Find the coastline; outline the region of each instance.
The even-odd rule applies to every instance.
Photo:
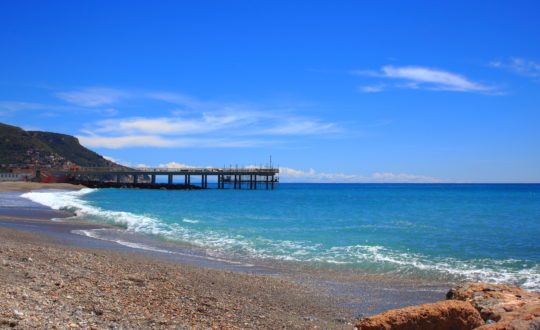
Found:
[[[77,291],[77,287],[66,289],[72,298],[63,300],[67,309],[83,306],[83,310],[73,322],[79,326],[92,325],[100,326],[153,327],[190,326],[205,327],[219,324],[234,327],[306,327],[351,328],[356,319],[388,310],[442,299],[451,285],[433,285],[423,282],[392,281],[376,276],[342,276],[314,271],[308,267],[303,269],[266,269],[259,267],[243,269],[233,265],[229,269],[221,263],[207,263],[198,258],[191,260],[185,256],[173,258],[162,253],[153,253],[73,233],[74,230],[81,230],[112,227],[102,224],[66,221],[50,221],[51,218],[70,217],[69,213],[42,208],[30,214],[28,210],[12,207],[6,215],[6,208],[0,208],[0,236],[2,240],[2,264],[15,260],[18,268],[13,269],[24,279],[26,273],[33,275],[25,281],[18,279],[20,292],[33,291],[33,284],[43,269],[59,278],[70,278],[72,272],[93,274],[90,278],[106,277],[106,282],[119,283],[137,292],[120,297],[104,294],[97,284],[85,286],[85,291]],[[172,282],[183,280],[187,281],[184,290],[176,291],[177,295],[187,297],[191,311],[189,316],[174,311],[187,302],[175,300],[177,304],[160,312],[168,317],[137,317],[128,313],[132,310],[117,309],[106,318],[98,317],[89,305],[84,307],[81,303],[94,300],[95,295],[100,297],[102,305],[125,304],[120,299],[132,301],[141,294],[157,301],[174,286]],[[25,304],[24,292],[21,297],[13,295],[15,305],[4,302],[0,314],[5,319],[19,321],[26,325],[45,325],[46,314],[38,313],[29,306],[40,302],[55,304],[51,297],[38,295],[32,304]],[[36,319],[36,323],[23,323],[12,311],[24,305]],[[57,185],[42,184],[25,189],[79,189],[83,187],[61,187]],[[127,279],[133,272],[137,272],[148,285],[141,288],[137,283]],[[157,268],[167,273],[173,281],[153,277]],[[46,277],[41,284],[49,288],[49,293],[58,291]],[[37,260],[49,259],[57,255],[48,265],[37,264]],[[215,277],[222,280],[219,286],[209,285]],[[74,260],[67,270],[64,260]],[[245,288],[238,288],[239,283],[251,283]],[[133,307],[137,309],[152,309],[146,305]],[[1,287],[5,294],[8,283],[2,283]],[[18,262],[25,258],[32,258],[33,262]],[[24,189],[23,185],[17,185],[15,189]],[[209,297],[222,297],[215,300],[208,300]],[[59,326],[67,325],[60,321]],[[32,321],[31,317],[22,319]]]

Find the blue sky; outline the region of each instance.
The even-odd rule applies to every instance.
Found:
[[[282,181],[352,182],[540,182],[540,21],[537,16],[540,6],[538,1],[452,1],[447,3],[428,1],[331,1],[201,1],[195,2],[149,1],[1,1],[0,6],[0,121],[28,129],[51,131],[75,135],[86,146],[106,156],[131,165],[244,166],[266,164],[270,155],[282,168]]]

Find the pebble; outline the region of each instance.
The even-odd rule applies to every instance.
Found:
[[[324,328],[335,328],[339,323],[334,319],[344,316],[323,303],[319,304],[299,286],[285,280],[208,269],[157,261],[145,257],[103,252],[79,252],[45,243],[37,248],[33,239],[31,245],[24,240],[15,240],[0,229],[1,252],[0,265],[11,267],[7,280],[0,278],[0,283],[4,284],[9,280],[9,285],[0,285],[0,297],[9,298],[0,301],[0,316],[10,316],[6,321],[25,328],[62,328],[84,329],[125,328],[134,329],[158,327],[175,328],[209,328],[216,325],[220,328],[306,328],[320,325]],[[307,321],[296,315],[314,315]]]

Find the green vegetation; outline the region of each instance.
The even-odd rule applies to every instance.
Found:
[[[0,165],[3,167],[23,167],[31,165],[36,166],[59,167],[74,164],[82,166],[114,167],[118,165],[105,159],[100,155],[80,145],[78,139],[69,135],[55,133],[35,131],[26,131],[18,127],[13,126],[0,123]]]

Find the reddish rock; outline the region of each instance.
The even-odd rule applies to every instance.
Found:
[[[384,330],[388,329],[397,330],[435,329],[444,330],[449,330],[472,329],[485,324],[478,311],[468,302],[455,300],[447,300],[439,302],[408,307],[400,309],[392,310],[364,319],[356,324],[356,328],[363,330]]]
[[[532,293],[520,288],[506,285],[481,283],[471,283],[454,288],[448,292],[447,299],[466,301],[473,305],[480,313],[482,317],[487,323],[492,322],[497,323],[484,325],[480,329],[486,329],[527,330],[540,329],[540,294]]]

